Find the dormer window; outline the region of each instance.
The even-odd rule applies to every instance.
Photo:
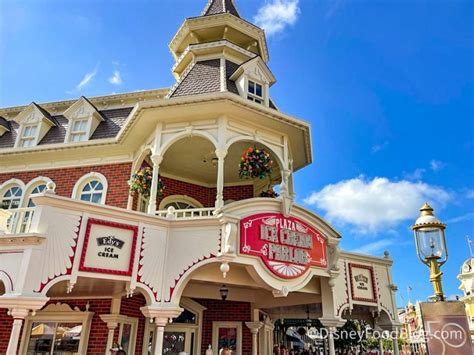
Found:
[[[258,104],[269,107],[270,106],[269,89],[271,85],[275,82],[275,78],[264,61],[258,56],[241,64],[229,78],[235,82],[240,96]]]
[[[19,143],[19,147],[30,147],[34,146],[36,140],[38,129],[38,125],[36,124],[34,125],[29,125],[23,126]]]
[[[18,133],[15,146],[21,148],[30,148],[39,144],[50,128],[57,125],[56,120],[45,110],[35,103],[32,103],[17,115],[15,120],[19,125]]]
[[[69,121],[68,129],[65,142],[83,142],[89,140],[97,127],[104,119],[92,103],[84,97],[82,97],[66,110],[63,114]]]
[[[88,138],[88,119],[79,119],[73,121],[72,126],[70,133],[70,141],[75,142],[86,141]]]
[[[261,84],[255,82],[250,80],[248,80],[248,93],[247,98],[252,101],[261,104],[264,102],[263,92],[263,88]]]

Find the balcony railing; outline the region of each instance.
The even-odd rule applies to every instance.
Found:
[[[212,217],[215,210],[215,208],[203,208],[181,209],[175,209],[174,207],[170,207],[166,210],[160,210],[156,211],[156,216],[172,219],[194,219],[207,218]]]
[[[6,218],[6,222],[2,223],[6,228],[5,232],[9,234],[26,233],[29,231],[31,224],[34,212],[34,207],[29,207],[27,208],[20,208],[8,210],[3,210],[4,214],[0,217]]]

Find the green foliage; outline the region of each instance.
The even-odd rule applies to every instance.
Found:
[[[270,154],[264,150],[250,147],[245,151],[243,152],[239,166],[239,174],[240,178],[246,179],[257,178],[262,179],[270,175],[272,171],[273,163],[270,157]]]

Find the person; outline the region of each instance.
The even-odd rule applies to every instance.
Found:
[[[279,345],[274,345],[273,350],[273,355],[280,355],[280,349]]]
[[[220,354],[223,355],[231,355],[231,351],[230,351],[229,347],[226,346],[222,349]]]
[[[112,347],[110,349],[110,353],[113,354],[117,354],[118,350],[119,352],[119,347],[118,343],[113,343]]]

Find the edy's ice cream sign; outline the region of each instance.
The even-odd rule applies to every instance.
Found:
[[[275,213],[264,213],[247,217],[241,220],[240,229],[240,253],[246,255],[259,257],[269,269],[273,273],[280,277],[288,279],[299,277],[311,266],[323,267],[327,267],[326,244],[326,240],[320,232],[298,219],[293,217],[285,217],[281,214]]]

